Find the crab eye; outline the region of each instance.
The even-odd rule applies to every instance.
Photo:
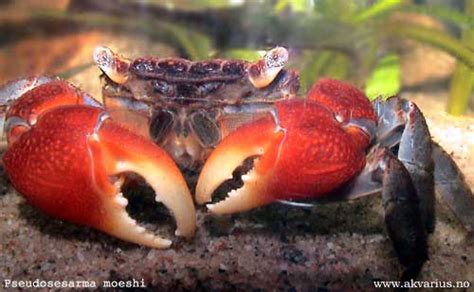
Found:
[[[149,131],[150,136],[156,143],[160,143],[165,139],[172,129],[175,123],[176,119],[175,120],[176,115],[174,112],[167,110],[155,110],[152,115]]]
[[[196,136],[200,143],[205,147],[212,147],[218,144],[221,139],[221,135],[219,127],[209,114],[205,112],[195,112],[190,116],[189,123],[190,127],[192,131]]]
[[[409,101],[403,101],[401,105],[402,108],[405,113],[406,113],[413,109],[414,107],[413,103]]]
[[[288,60],[288,52],[285,48],[281,47],[276,47],[271,50],[260,60],[250,65],[248,70],[249,78],[250,82],[257,88],[263,88],[267,86],[271,83],[284,67]]]
[[[93,53],[93,58],[95,62],[102,71],[113,81],[119,84],[124,84],[128,79],[128,71],[130,64],[130,60],[125,58],[121,57],[108,48],[100,46],[95,49]]]

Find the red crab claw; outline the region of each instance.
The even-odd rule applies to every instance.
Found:
[[[243,186],[239,189],[231,191],[226,199],[217,203],[208,205],[209,210],[216,214],[226,214],[245,211],[282,199],[314,198],[324,195],[345,183],[365,166],[365,151],[375,128],[375,117],[370,102],[365,98],[357,98],[362,94],[359,90],[356,97],[342,85],[333,90],[331,102],[320,102],[325,91],[320,88],[337,81],[324,80],[311,91],[308,100],[296,99],[275,103],[275,112],[267,117],[239,128],[223,140],[211,154],[203,167],[196,189],[196,198],[198,203],[210,202],[212,194],[225,180],[231,179],[234,170],[250,157],[257,157],[254,161],[253,168],[246,174],[242,176]],[[360,106],[339,108],[340,104],[345,104],[348,98]]]
[[[192,198],[183,177],[172,159],[152,142],[124,128],[113,121],[104,110],[66,82],[54,81],[37,87],[21,96],[8,112],[7,131],[9,135],[9,146],[3,158],[5,168],[12,183],[18,192],[22,194],[30,204],[53,217],[92,227],[124,240],[156,248],[165,248],[171,245],[171,241],[149,233],[127,214],[125,207],[127,203],[121,192],[122,175],[127,172],[134,172],[143,177],[156,192],[156,199],[164,204],[174,215],[177,225],[176,235],[191,237],[195,230],[195,211]]]

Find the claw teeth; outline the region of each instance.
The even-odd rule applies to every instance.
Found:
[[[122,193],[120,193],[116,196],[116,200],[119,205],[123,207],[126,207],[128,204],[128,200],[124,197]]]
[[[233,190],[227,193],[227,197],[225,199],[214,204],[206,204],[207,207],[211,213],[221,215],[247,211],[269,203],[274,200],[266,194],[267,178],[257,174],[253,169],[241,178],[244,182],[244,184],[241,188]]]
[[[213,210],[215,206],[215,204],[206,204],[206,208],[210,210],[210,211],[214,211]]]
[[[227,194],[229,197],[233,197],[237,195],[238,195],[238,194],[237,190],[233,190],[231,191]]]
[[[144,227],[139,225],[136,220],[131,217],[130,216],[123,205],[126,200],[121,193],[118,193],[114,199],[109,199],[104,201],[104,208],[107,215],[106,225],[101,228],[104,231],[122,239],[155,248],[167,248],[171,245],[171,241],[151,233]]]
[[[252,177],[248,174],[243,174],[241,178],[244,183],[250,181],[251,181]]]

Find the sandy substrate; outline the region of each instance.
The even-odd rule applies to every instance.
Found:
[[[205,213],[202,207],[198,212],[198,230],[196,236],[190,241],[177,240],[169,250],[155,250],[123,242],[90,229],[51,219],[32,208],[4,181],[5,190],[0,199],[0,287],[5,287],[5,280],[49,280],[72,281],[81,280],[94,281],[97,286],[108,280],[142,280],[146,287],[161,291],[190,289],[195,290],[227,290],[312,291],[318,288],[334,288],[373,289],[372,280],[397,280],[401,270],[382,223],[380,198],[364,198],[356,202],[318,206],[311,210],[291,209],[282,205],[273,205],[245,214],[222,218],[215,218]],[[474,246],[471,240],[466,239],[464,231],[448,211],[438,204],[437,230],[430,240],[430,259],[425,265],[420,276],[421,280],[474,281]],[[472,186],[474,181],[474,125],[472,116],[461,119],[452,118],[440,113],[443,100],[435,96],[427,102],[416,95],[410,95],[424,110],[433,135],[454,157],[467,176]],[[172,236],[173,221],[162,208],[152,209],[143,207],[149,205],[139,198],[131,202],[131,212],[158,224],[157,233]],[[148,223],[147,227],[155,229],[155,224]]]

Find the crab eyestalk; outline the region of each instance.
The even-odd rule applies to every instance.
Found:
[[[265,56],[260,60],[250,65],[248,70],[250,82],[257,88],[263,88],[267,86],[275,79],[279,72],[283,69],[286,64],[288,60],[288,52],[285,48],[281,47],[276,47],[271,50],[267,52]]]
[[[128,70],[130,65],[131,61],[127,59],[122,57],[115,53],[110,49],[106,47],[99,46],[95,49],[93,54],[93,58],[95,62],[102,71],[113,81],[119,84],[124,84],[128,80],[129,76]]]
[[[12,106],[7,115],[10,119],[23,119],[27,126],[18,131],[23,125],[13,123],[8,130],[10,137],[9,146],[3,158],[6,171],[16,190],[24,196],[29,203],[52,217],[92,227],[124,240],[156,248],[165,248],[171,245],[171,241],[149,233],[127,214],[125,208],[127,201],[123,196],[120,189],[124,173],[133,172],[143,177],[156,193],[156,200],[161,202],[169,209],[176,220],[177,227],[176,234],[185,237],[192,236],[196,227],[195,211],[191,195],[179,170],[171,158],[151,141],[124,128],[113,121],[102,108],[88,105],[83,96],[73,94],[67,82],[60,81],[37,87],[23,95]],[[36,98],[34,103],[28,102],[31,96]]]

